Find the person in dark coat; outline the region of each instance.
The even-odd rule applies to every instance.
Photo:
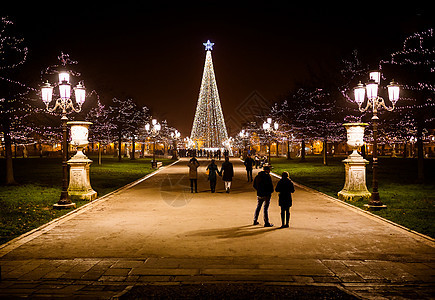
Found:
[[[276,186],[275,191],[279,193],[279,205],[281,208],[281,220],[282,224],[281,228],[289,228],[290,211],[290,207],[292,206],[292,196],[291,194],[295,191],[293,182],[290,180],[288,172],[282,172],[282,178],[278,182]]]
[[[195,188],[195,193],[197,193],[197,170],[200,165],[198,161],[194,156],[193,158],[191,158],[188,164],[189,170],[189,175],[190,183],[191,193],[193,193],[193,184]]]
[[[232,177],[234,176],[234,172],[233,165],[229,160],[229,157],[227,156],[226,155],[225,160],[222,164],[220,173],[222,174],[222,178],[224,182],[225,186],[226,193],[229,193],[232,181]]]
[[[269,222],[268,214],[268,210],[270,203],[271,194],[273,193],[274,189],[271,176],[270,175],[270,166],[264,166],[263,171],[260,171],[255,178],[253,183],[253,187],[257,190],[257,206],[254,214],[254,218],[253,225],[259,225],[258,219],[259,213],[264,202],[264,208],[263,212],[264,220],[264,227],[271,227],[274,225]]]
[[[244,164],[246,168],[248,180],[248,182],[251,181],[251,182],[253,181],[252,176],[252,172],[253,166],[255,162],[254,161],[251,157],[252,156],[248,155],[244,162]]]
[[[216,183],[218,174],[220,177],[220,174],[217,166],[215,163],[214,159],[212,159],[206,170],[209,172],[208,175],[208,180],[210,181],[210,185],[211,191],[213,194],[215,191]]]

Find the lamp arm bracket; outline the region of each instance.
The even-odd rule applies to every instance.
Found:
[[[368,100],[367,103],[366,107],[364,108],[361,107],[362,103],[361,104],[360,106],[359,104],[359,108],[360,112],[364,112],[368,110],[372,105],[371,101]]]
[[[388,107],[385,103],[384,99],[382,97],[378,97],[378,107],[381,107],[387,110],[388,111],[393,111],[395,107],[394,102],[391,107]]]

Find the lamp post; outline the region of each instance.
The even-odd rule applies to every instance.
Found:
[[[180,139],[181,134],[178,130],[174,129],[176,130],[170,134],[172,139],[173,139],[173,147],[174,147],[172,159],[176,159],[178,158],[177,151],[177,144],[179,137]]]
[[[249,132],[244,129],[242,129],[239,134],[239,137],[242,139],[243,143],[244,151],[243,155],[243,159],[246,159],[246,155],[247,156],[249,151],[248,144],[248,143],[250,136]]]
[[[69,73],[64,71],[59,72],[59,81],[58,85],[59,95],[58,99],[53,99],[53,90],[54,88],[48,81],[41,87],[42,99],[46,106],[46,110],[50,112],[54,112],[59,109],[61,113],[62,133],[63,137],[62,148],[62,167],[63,171],[62,184],[62,189],[60,199],[53,207],[58,209],[75,207],[75,203],[72,203],[68,194],[68,167],[67,163],[68,155],[68,151],[67,120],[68,122],[67,114],[73,112],[77,113],[81,111],[81,107],[85,100],[86,95],[85,88],[80,82],[73,88],[74,92],[75,104],[73,101],[71,93],[71,85],[69,79]],[[53,101],[54,105],[50,106]]]
[[[268,153],[268,158],[269,166],[271,163],[271,138],[272,132],[278,130],[279,126],[280,125],[276,122],[273,123],[273,128],[272,125],[272,118],[268,117],[266,122],[264,122],[262,126],[264,131],[266,132],[268,139],[268,148],[269,146]]]
[[[387,208],[380,200],[378,189],[378,169],[377,146],[377,128],[379,119],[377,115],[379,109],[383,108],[389,111],[394,110],[396,102],[398,101],[400,89],[398,84],[393,81],[387,86],[388,90],[389,99],[392,105],[393,106],[387,106],[383,98],[378,95],[378,91],[381,78],[381,73],[378,71],[372,71],[369,75],[370,80],[365,86],[360,82],[354,90],[355,99],[361,112],[364,112],[372,108],[373,144],[373,176],[372,191],[370,201],[366,206],[369,208],[376,209]],[[365,101],[365,96],[367,93],[367,103],[365,107],[362,106]]]
[[[153,159],[151,163],[152,168],[157,168],[157,163],[155,158],[156,148],[156,138],[158,135],[161,128],[161,126],[157,121],[156,119],[152,119],[151,124],[147,123],[145,126],[145,130],[153,137]]]

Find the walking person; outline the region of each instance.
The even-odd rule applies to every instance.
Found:
[[[218,174],[220,177],[220,174],[217,166],[214,159],[212,159],[206,170],[208,171],[208,179],[210,182],[211,193],[215,193],[216,183]]]
[[[197,193],[197,170],[200,165],[198,161],[195,157],[192,157],[189,162],[188,164],[189,170],[189,175],[190,183],[191,193],[193,193],[193,184],[195,189],[195,193]]]
[[[220,173],[222,174],[222,178],[224,182],[226,193],[229,193],[230,191],[232,180],[233,175],[234,177],[234,173],[233,164],[229,161],[229,157],[227,156],[225,156],[225,160],[222,164]]]
[[[244,164],[246,168],[248,181],[252,182],[253,181],[252,176],[252,171],[254,163],[255,163],[253,159],[252,159],[250,154],[249,153],[246,159],[245,158]]]
[[[253,186],[257,191],[257,206],[254,214],[254,218],[253,225],[257,225],[260,223],[257,221],[262,206],[264,202],[263,214],[264,218],[264,227],[271,227],[274,225],[269,222],[268,210],[270,203],[271,194],[273,193],[274,189],[271,176],[270,175],[270,166],[264,166],[262,171],[258,173],[254,180]]]
[[[278,182],[276,186],[275,191],[279,193],[279,205],[281,208],[281,220],[282,224],[281,228],[289,228],[290,211],[290,207],[292,206],[292,196],[291,194],[295,191],[293,182],[290,180],[288,172],[282,172],[282,178]]]

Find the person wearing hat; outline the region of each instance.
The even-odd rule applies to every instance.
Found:
[[[264,227],[271,227],[274,225],[269,222],[268,209],[270,204],[271,194],[273,193],[274,189],[271,176],[270,175],[270,166],[264,166],[262,171],[258,173],[254,180],[253,185],[257,192],[257,206],[254,213],[254,218],[253,225],[259,225],[258,218],[261,208],[264,204],[263,214],[264,218]]]

